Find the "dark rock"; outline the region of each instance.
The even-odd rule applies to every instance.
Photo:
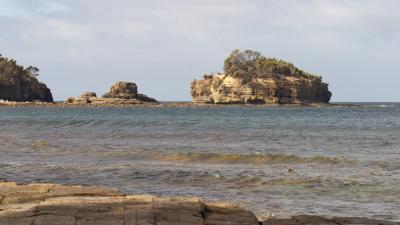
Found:
[[[142,94],[138,94],[136,98],[137,99],[141,101],[148,102],[158,102],[156,99],[148,97],[148,96]]]
[[[37,74],[33,74],[29,69],[24,67],[17,64],[15,60],[5,58],[0,55],[0,99],[11,101],[15,101],[19,102],[26,101],[32,102],[31,101],[39,100],[45,102],[53,102],[52,94],[49,88],[43,83],[39,82],[37,78],[36,79]]]

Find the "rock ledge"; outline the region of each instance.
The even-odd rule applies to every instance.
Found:
[[[372,220],[365,218],[327,218],[316,216],[299,215],[288,219],[282,219],[270,218],[262,222],[257,220],[253,213],[233,204],[221,202],[205,202],[195,197],[159,197],[148,195],[126,195],[114,189],[96,187],[66,186],[51,184],[40,184],[18,185],[13,182],[0,182],[0,225],[7,225],[260,225],[264,224],[269,225],[400,225],[400,223]]]

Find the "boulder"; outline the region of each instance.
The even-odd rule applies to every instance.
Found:
[[[115,98],[130,99],[134,99],[136,98],[138,94],[137,90],[137,86],[135,83],[131,82],[117,82],[111,86],[111,88],[109,92],[103,95],[104,98]]]

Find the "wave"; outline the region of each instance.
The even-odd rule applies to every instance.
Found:
[[[284,163],[339,163],[349,161],[342,158],[334,157],[317,156],[305,157],[295,155],[279,154],[252,154],[230,153],[220,153],[198,152],[175,152],[157,151],[148,150],[144,151],[140,151],[136,152],[132,155],[134,158],[146,160],[154,160],[172,162],[196,163],[227,164],[261,164]]]
[[[386,108],[392,108],[396,106],[392,104],[389,105],[385,104],[382,104],[378,105],[367,105],[371,107]]]

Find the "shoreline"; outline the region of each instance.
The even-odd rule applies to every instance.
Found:
[[[4,101],[0,103],[0,107],[44,107],[67,108],[212,108],[235,107],[243,107],[266,108],[277,108],[281,107],[294,108],[333,108],[356,107],[365,107],[368,103],[363,104],[345,103],[310,103],[288,104],[205,104],[189,102],[176,102],[172,101],[155,103],[151,102],[144,102],[136,104],[89,104],[91,103],[83,104],[73,104],[62,102],[24,102]]]
[[[370,219],[363,217],[326,217],[314,215],[290,215],[286,218],[275,218],[274,216],[256,217],[252,212],[245,209],[236,204],[224,202],[206,201],[196,197],[162,197],[150,195],[127,195],[115,189],[99,187],[68,186],[53,184],[37,184],[19,185],[14,182],[0,182],[0,224],[5,225],[102,225],[110,224],[121,225],[138,225],[142,224],[157,225],[165,224],[172,225],[201,225],[205,224],[210,225],[315,225],[327,224],[332,225],[400,225],[398,222]]]

